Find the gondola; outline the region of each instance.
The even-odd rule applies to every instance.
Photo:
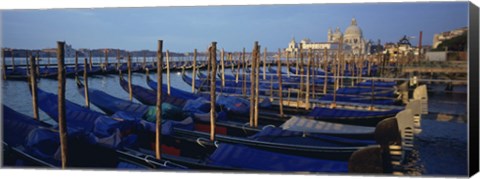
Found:
[[[397,98],[396,92],[394,87],[386,88],[377,88],[373,89],[373,94],[372,93],[372,88],[364,86],[357,86],[355,87],[345,87],[337,89],[336,100],[337,101],[359,103],[375,104],[380,105],[400,105],[402,104],[401,100]],[[243,86],[242,82],[236,83],[232,82],[235,80],[228,80],[225,84],[226,88],[216,90],[226,93],[238,94],[240,90]],[[269,95],[268,90],[273,89],[278,89],[278,83],[271,84],[271,82],[267,80],[268,81],[262,81],[265,83],[259,83],[261,88],[262,88],[261,93],[263,95]],[[291,80],[290,84],[287,77],[282,85],[283,89],[287,89],[292,88],[294,89],[299,87],[299,80]],[[333,101],[333,94],[327,94],[317,99],[324,101]],[[185,74],[182,74],[182,78],[187,84],[192,85],[191,80],[192,79]],[[206,74],[198,73],[200,78],[206,79]],[[320,78],[315,81],[323,85],[323,80],[324,79]],[[205,80],[196,80],[196,84],[201,84],[205,82]],[[250,88],[250,83],[247,79],[246,88]],[[206,86],[200,89],[208,90],[209,86],[205,85]],[[228,78],[228,75],[225,76],[226,79],[235,78],[232,76]],[[295,92],[289,94],[295,96],[298,94]],[[222,85],[219,79],[218,81],[218,85]],[[249,89],[245,92],[249,95]],[[284,94],[284,98],[288,96],[288,94]],[[370,97],[373,95],[376,97],[374,98]],[[232,84],[236,85],[230,86]]]
[[[163,159],[171,161],[194,168],[201,169],[228,170],[236,169],[262,171],[284,171],[311,172],[347,172],[347,161],[337,161],[313,158],[309,157],[286,154],[273,151],[264,150],[240,144],[234,144],[222,142],[220,143],[207,141],[197,137],[194,141],[186,142],[189,138],[183,138],[176,135],[167,135],[162,133],[162,145],[168,145],[171,138],[173,143],[170,147],[165,147],[163,151],[171,154],[162,154]],[[45,107],[56,108],[56,105],[52,103],[56,100],[55,95],[43,92],[38,95],[45,100],[51,100],[50,105]],[[67,104],[67,111],[76,112],[83,112],[78,108],[74,107],[69,110]],[[147,154],[153,150],[146,148],[138,150]],[[234,160],[238,155],[244,153],[241,160]],[[264,162],[272,165],[266,166],[262,165],[258,165],[258,162]],[[256,158],[254,154],[262,154],[263,158]],[[148,138],[139,137],[138,139],[143,139],[147,140]],[[72,120],[67,114],[67,119]],[[248,160],[252,162],[243,163]],[[55,99],[48,99],[44,97],[53,98]],[[337,150],[335,153],[342,152]],[[174,127],[174,130],[179,129]]]
[[[207,99],[210,99],[210,95],[206,94],[193,94],[189,92],[184,91],[176,88],[172,88],[171,86],[170,91],[170,95],[179,98],[188,100],[189,99],[196,99],[199,97],[203,97]],[[157,82],[151,80],[149,75],[147,75],[146,78],[147,85],[152,89],[155,90],[157,90]],[[164,84],[162,84],[162,92],[163,90],[164,94],[167,94],[167,90],[168,86]],[[122,78],[120,78],[120,81],[122,81]],[[151,104],[154,105],[155,103],[155,102]]]
[[[6,75],[7,79],[16,80],[24,80],[28,79],[28,74],[31,72],[27,71],[28,68],[20,68],[18,67],[14,69],[16,70],[9,69],[6,71]],[[43,66],[45,67],[37,66],[38,67],[37,72],[37,77],[40,78],[48,78],[52,79],[57,78],[58,74],[57,75],[58,71],[56,67],[51,67]],[[82,65],[78,65],[77,70],[78,71],[75,71],[75,67],[67,67],[65,68],[66,72],[66,77],[73,77],[77,74],[82,74],[84,69]],[[87,71],[88,75],[97,75],[102,73],[102,71],[101,67],[93,66],[92,66],[91,70],[88,66]]]
[[[60,156],[59,150],[60,146],[58,130],[49,124],[38,121],[30,117],[15,111],[7,106],[3,105],[4,120],[3,121],[4,131],[3,136],[4,156],[3,165],[8,167],[23,166],[57,168],[61,166]],[[72,168],[83,168],[124,169],[174,169],[181,170],[186,168],[182,166],[158,160],[147,159],[129,152],[116,150],[102,146],[90,135],[81,130],[75,128],[67,127],[68,147],[68,160],[67,167]]]
[[[245,145],[256,146],[260,146],[265,149],[274,150],[282,148],[280,151],[293,154],[302,152],[311,154],[314,153],[314,156],[320,157],[327,157],[321,153],[331,153],[336,155],[343,159],[348,158],[348,153],[354,152],[351,150],[357,150],[359,146],[371,145],[375,143],[373,141],[369,141],[338,138],[316,134],[307,134],[299,132],[285,131],[280,128],[274,127],[269,128],[265,128],[258,133],[252,136],[244,136],[243,138],[217,135],[217,140],[222,142],[235,143],[239,142]],[[92,95],[92,103],[97,104],[96,106],[102,109],[109,109],[105,111],[118,111],[122,110],[129,113],[133,113],[137,116],[144,116],[146,112],[147,106],[116,98],[98,90],[90,90],[90,95]],[[179,134],[191,137],[205,137],[206,133],[202,131],[195,131],[182,129],[178,129]],[[227,130],[234,130],[241,131],[241,129],[233,129],[226,126],[220,126]],[[83,87],[78,91],[83,93]],[[308,143],[314,146],[307,146]],[[337,152],[333,152],[332,150],[337,150]],[[268,145],[262,144],[263,143],[268,143]],[[178,114],[174,116],[182,116]]]
[[[378,122],[382,120],[396,115],[396,114],[403,109],[397,108],[385,110],[372,110],[374,111],[366,110],[349,109],[322,107],[319,106],[307,111],[295,107],[285,108],[284,109],[289,118],[292,115],[299,115],[308,116],[317,120],[348,124],[356,125],[369,126],[375,126]],[[264,114],[273,114],[268,117],[277,119],[281,118],[276,111],[279,110],[271,107],[262,109],[270,112],[264,112]],[[187,75],[183,74],[182,77],[187,84],[191,85],[191,79],[188,78]],[[279,125],[285,121],[276,121],[280,123],[275,123],[275,125]],[[362,101],[370,103],[372,99],[364,100]],[[284,101],[285,104],[289,102]],[[240,88],[235,90],[241,90]],[[153,86],[149,85],[151,88]],[[237,92],[238,94],[242,92]],[[246,91],[249,92],[249,90]]]

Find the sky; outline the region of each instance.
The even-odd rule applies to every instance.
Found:
[[[423,45],[432,45],[433,34],[468,26],[468,2],[410,2],[408,3],[365,3],[343,4],[322,4],[223,6],[181,7],[108,8],[72,9],[22,10],[0,10],[1,23],[2,47],[33,49],[51,48],[56,47],[56,41],[65,41],[74,48],[117,48],[129,50],[155,50],[157,46],[157,40],[164,39],[164,50],[169,50],[175,52],[190,52],[194,49],[205,50],[212,41],[216,41],[218,50],[222,48],[228,51],[239,51],[243,48],[251,50],[255,41],[259,41],[262,48],[267,47],[269,51],[276,51],[280,48],[286,48],[290,40],[294,38],[298,41],[304,38],[308,38],[315,42],[327,42],[327,32],[330,27],[333,31],[338,26],[342,32],[350,25],[352,18],[356,18],[358,25],[362,30],[364,38],[376,42],[379,38],[382,43],[389,42],[396,42],[405,35],[412,37],[411,44],[418,45],[419,31],[423,31]]]

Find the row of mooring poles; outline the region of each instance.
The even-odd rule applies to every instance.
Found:
[[[67,140],[66,116],[65,95],[65,70],[64,63],[65,59],[64,52],[64,48],[65,42],[57,42],[57,51],[58,73],[57,80],[58,78],[58,123],[60,140],[61,164],[62,168],[65,169],[68,162],[67,149],[68,151]],[[161,124],[162,88],[162,68],[157,68],[157,80],[159,85],[157,85],[156,123],[156,158],[161,160],[161,143],[160,139],[161,133]],[[37,101],[36,70],[36,64],[34,61],[34,57],[31,56],[29,60],[30,70],[30,79],[32,91],[32,99],[34,115],[34,120],[39,120]],[[211,140],[214,140],[215,108],[215,81],[213,77],[211,86],[212,100],[211,112],[212,126],[212,135]],[[84,60],[84,66],[85,98],[86,107],[89,108],[88,84],[87,67],[87,57]],[[162,47],[163,49],[163,40],[158,40],[157,62],[157,66],[162,66],[163,60]],[[211,60],[212,66],[216,66],[216,56],[214,52],[216,51],[216,43],[212,43],[211,54]],[[130,100],[131,98],[131,57],[128,53],[128,64],[129,82]],[[77,61],[78,56],[76,54],[76,64],[75,71],[77,71]],[[212,73],[216,73],[216,68],[212,68]],[[90,58],[91,60],[91,53]]]

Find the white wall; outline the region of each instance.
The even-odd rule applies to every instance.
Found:
[[[447,53],[444,51],[433,52],[429,51],[430,52],[426,52],[425,57],[430,61],[446,61],[447,57]]]

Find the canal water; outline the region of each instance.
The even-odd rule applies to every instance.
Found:
[[[415,149],[405,165],[408,170],[407,175],[432,175],[437,176],[452,175],[454,176],[467,175],[467,125],[465,120],[439,120],[439,115],[428,115],[422,119],[422,132],[415,139],[414,145]],[[2,83],[2,103],[26,115],[32,116],[32,109],[31,96],[26,81],[16,81],[4,80]],[[465,116],[467,107],[467,96],[463,93],[447,96],[436,93],[429,96],[429,110],[437,113],[441,113],[461,115]],[[119,98],[128,99],[128,93],[123,90],[119,84],[119,79],[118,75],[106,75],[102,76],[93,76],[89,77],[89,87],[101,90]],[[70,100],[78,104],[84,105],[84,99],[77,90],[75,80],[69,77],[66,81],[66,99]],[[58,81],[50,79],[40,79],[38,82],[38,87],[48,92],[57,93]],[[191,91],[191,87],[181,80],[181,72],[172,72],[171,77],[171,83],[173,87],[187,91]],[[145,81],[147,75],[139,73],[133,73],[132,78],[133,84],[148,87]],[[40,119],[48,122],[52,122],[44,112],[40,111]],[[155,79],[156,73],[150,73],[151,78]],[[93,105],[92,110],[101,111]],[[166,84],[166,74],[163,74],[164,80]]]

